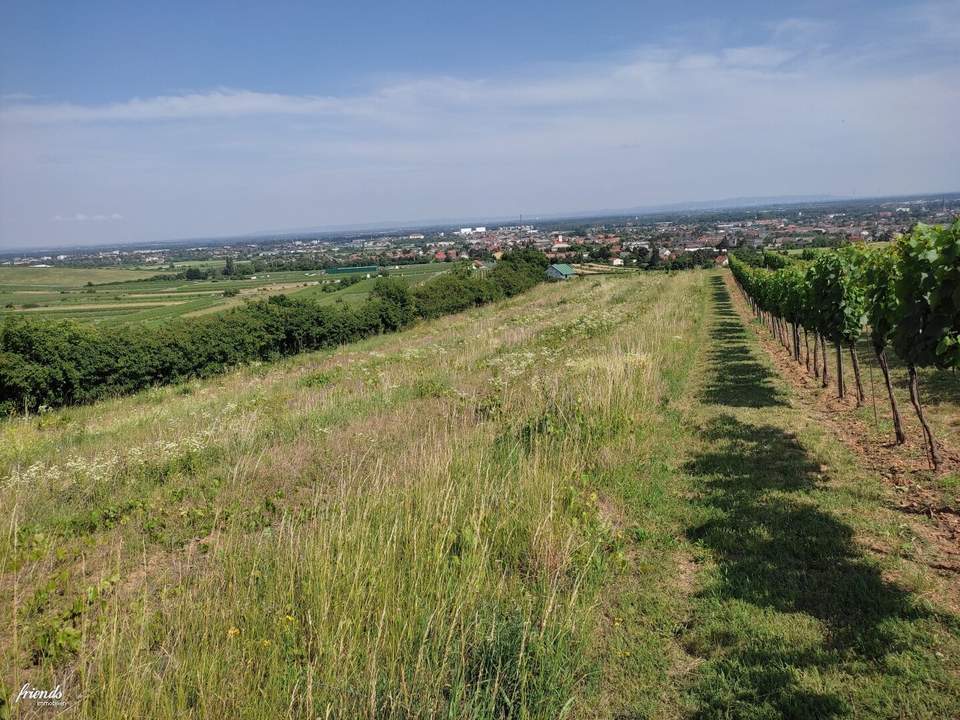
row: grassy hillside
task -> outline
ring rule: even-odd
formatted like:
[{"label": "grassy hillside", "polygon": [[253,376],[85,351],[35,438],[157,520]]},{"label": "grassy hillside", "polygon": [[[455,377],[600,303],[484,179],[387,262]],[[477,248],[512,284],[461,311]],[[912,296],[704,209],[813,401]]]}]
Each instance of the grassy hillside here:
[{"label": "grassy hillside", "polygon": [[[0,423],[0,506],[9,510],[0,549],[0,597],[10,598],[0,619],[0,674],[8,694],[28,681],[41,688],[61,682],[71,717],[537,717],[953,717],[960,713],[960,631],[950,585],[927,566],[923,521],[888,510],[886,489],[795,403],[733,308],[719,272],[603,276],[542,286],[511,300],[338,349],[247,368],[217,378]],[[38,709],[17,703],[13,715]]]}]

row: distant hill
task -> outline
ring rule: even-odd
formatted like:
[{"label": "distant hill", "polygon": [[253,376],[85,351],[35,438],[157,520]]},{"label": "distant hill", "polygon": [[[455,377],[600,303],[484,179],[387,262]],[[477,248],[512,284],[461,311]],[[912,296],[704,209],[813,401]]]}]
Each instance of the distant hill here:
[{"label": "distant hill", "polygon": [[847,197],[828,195],[786,195],[784,196],[763,196],[730,198],[714,200],[681,202],[654,206],[643,206],[621,211],[627,213],[641,213],[679,211],[749,208],[786,204],[791,205],[809,203],[834,202],[851,199]]}]

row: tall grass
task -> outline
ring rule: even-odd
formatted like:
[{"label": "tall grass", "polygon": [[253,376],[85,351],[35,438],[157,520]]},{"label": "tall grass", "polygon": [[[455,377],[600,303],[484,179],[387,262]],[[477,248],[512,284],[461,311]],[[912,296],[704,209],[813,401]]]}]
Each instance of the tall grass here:
[{"label": "tall grass", "polygon": [[72,715],[83,717],[560,717],[574,713],[596,667],[592,652],[604,579],[623,565],[621,527],[603,511],[594,478],[643,426],[646,418],[676,393],[689,359],[704,287],[701,275],[612,277],[538,288],[525,297],[328,353],[243,370],[224,378],[4,424],[1,432],[18,443],[2,452],[7,478],[0,487],[0,503],[14,510],[2,551],[2,589],[17,589],[0,626],[7,684],[63,682]]}]

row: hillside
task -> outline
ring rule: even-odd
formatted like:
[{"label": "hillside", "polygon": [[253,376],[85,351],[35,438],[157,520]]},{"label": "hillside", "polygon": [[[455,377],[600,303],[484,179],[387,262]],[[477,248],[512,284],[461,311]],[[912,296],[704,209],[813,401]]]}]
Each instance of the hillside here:
[{"label": "hillside", "polygon": [[[0,503],[9,521],[0,544],[0,597],[9,599],[0,618],[0,675],[8,698],[24,683],[65,688],[66,716],[107,718],[442,717],[728,718],[957,717],[960,713],[960,608],[956,570],[945,569],[932,518],[895,510],[897,490],[817,414],[806,392],[778,375],[776,353],[732,294],[727,272],[601,275],[537,287],[512,299],[331,350],[246,367],[220,376],[0,422]],[[944,399],[933,420],[949,427],[957,407]],[[914,474],[915,481],[945,488],[953,481]],[[13,717],[45,710],[17,704]]]}]

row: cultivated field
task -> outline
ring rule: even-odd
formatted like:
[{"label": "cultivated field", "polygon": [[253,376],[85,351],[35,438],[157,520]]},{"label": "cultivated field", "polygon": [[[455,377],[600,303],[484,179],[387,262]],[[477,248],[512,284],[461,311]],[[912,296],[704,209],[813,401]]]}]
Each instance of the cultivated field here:
[{"label": "cultivated field", "polygon": [[[942,555],[927,517],[893,510],[896,491],[820,421],[781,377],[728,293],[724,272],[602,275],[540,286],[513,299],[338,349],[245,368],[214,379],[151,390],[129,397],[0,423],[0,500],[8,524],[0,542],[0,674],[8,697],[25,682],[64,689],[67,717],[208,718],[329,717],[574,718],[951,718],[960,716],[960,629],[957,575],[935,568]],[[946,398],[933,412],[942,426],[956,407]],[[19,702],[13,716],[48,712]]]},{"label": "cultivated field", "polygon": [[[153,276],[170,272],[157,268],[149,270],[104,268],[77,269],[65,268],[0,267],[0,319],[7,314],[21,314],[50,319],[68,318],[108,324],[131,322],[161,323],[172,318],[207,314],[238,305],[245,301],[280,294],[318,298],[325,302],[358,302],[367,296],[374,282],[363,274],[355,274],[361,281],[338,290],[337,286],[353,274],[326,275],[323,271],[272,271],[258,274],[250,279],[223,278],[214,280],[149,280]],[[451,265],[443,262],[385,268],[385,274],[404,276],[414,283],[426,280],[450,269]],[[205,263],[190,263],[196,267]]]}]

